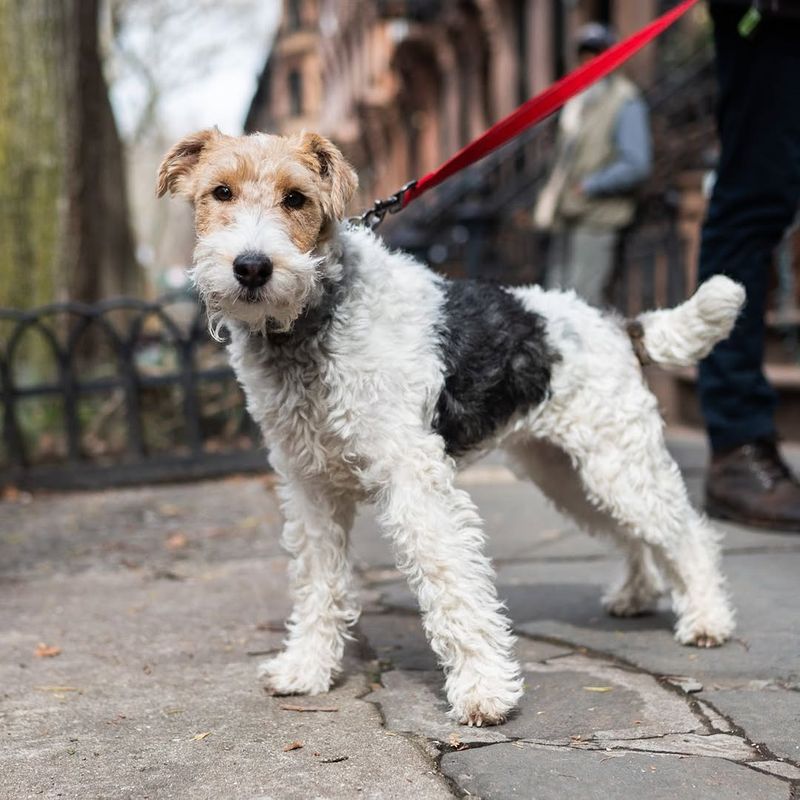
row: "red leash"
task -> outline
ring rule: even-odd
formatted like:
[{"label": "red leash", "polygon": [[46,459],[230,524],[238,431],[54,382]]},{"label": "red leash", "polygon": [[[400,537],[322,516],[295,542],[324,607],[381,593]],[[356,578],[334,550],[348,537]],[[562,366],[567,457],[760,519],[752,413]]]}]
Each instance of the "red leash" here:
[{"label": "red leash", "polygon": [[664,31],[696,4],[699,0],[683,0],[678,5],[623,41],[616,44],[562,78],[520,106],[508,116],[498,122],[476,139],[469,143],[443,164],[418,180],[408,183],[387,200],[377,201],[373,207],[362,216],[363,221],[375,228],[387,213],[396,213],[425,192],[441,183],[453,175],[480,160],[491,152],[561,108],[567,101],[617,68]]}]

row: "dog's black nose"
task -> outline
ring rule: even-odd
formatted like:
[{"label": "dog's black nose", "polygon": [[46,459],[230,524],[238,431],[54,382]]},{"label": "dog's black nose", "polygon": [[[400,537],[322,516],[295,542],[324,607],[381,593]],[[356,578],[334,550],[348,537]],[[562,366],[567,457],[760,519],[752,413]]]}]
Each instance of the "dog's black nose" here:
[{"label": "dog's black nose", "polygon": [[233,271],[236,278],[241,285],[249,289],[256,289],[266,284],[272,273],[272,262],[265,254],[255,251],[247,251],[238,255],[233,262]]}]

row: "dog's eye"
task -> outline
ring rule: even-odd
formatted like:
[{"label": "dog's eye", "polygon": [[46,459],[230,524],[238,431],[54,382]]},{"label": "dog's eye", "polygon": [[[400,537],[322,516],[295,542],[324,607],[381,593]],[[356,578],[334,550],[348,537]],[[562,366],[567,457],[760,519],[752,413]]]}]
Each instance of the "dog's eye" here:
[{"label": "dog's eye", "polygon": [[290,191],[284,198],[283,205],[291,209],[300,209],[305,203],[307,198],[301,193],[297,191]]},{"label": "dog's eye", "polygon": [[220,185],[215,188],[212,193],[215,199],[225,202],[231,200],[233,196],[230,187],[224,185]]}]

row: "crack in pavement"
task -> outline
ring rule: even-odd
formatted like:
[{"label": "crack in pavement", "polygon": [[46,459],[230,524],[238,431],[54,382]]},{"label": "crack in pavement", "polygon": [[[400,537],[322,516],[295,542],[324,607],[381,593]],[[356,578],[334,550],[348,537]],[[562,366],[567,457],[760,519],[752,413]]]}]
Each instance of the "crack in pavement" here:
[{"label": "crack in pavement", "polygon": [[[388,672],[415,673],[408,668],[386,669],[386,662],[381,661],[363,629],[358,629],[364,652],[371,657],[371,665],[380,669],[379,678],[362,698],[376,707],[383,726],[396,735],[403,736],[419,747],[422,740],[428,743],[422,749],[437,772],[457,796],[464,796],[466,791],[456,779],[443,772],[441,762],[444,755],[502,744],[509,746],[559,750],[604,751],[622,756],[629,754],[651,754],[720,759],[777,779],[790,786],[793,793],[799,785],[800,765],[789,759],[778,757],[766,744],[753,741],[741,726],[706,699],[700,700],[669,679],[675,677],[655,673],[610,653],[556,637],[536,636],[517,631],[519,638],[530,642],[567,648],[569,652],[523,663],[524,672],[543,672],[551,664],[563,670],[601,674],[604,669],[652,680],[655,685],[680,701],[704,733],[668,730],[657,734],[640,728],[630,737],[615,735],[629,731],[595,731],[590,738],[576,741],[504,734],[502,727],[495,730],[504,738],[498,740],[460,742],[456,745],[418,730],[398,727],[390,722],[382,701],[376,694],[375,688],[387,689],[383,676]],[[417,617],[416,612],[401,608],[397,609],[380,605],[380,616]],[[638,696],[647,705],[646,690],[639,686]],[[637,690],[628,682],[623,688]],[[472,729],[465,729],[463,735],[470,736]]]}]

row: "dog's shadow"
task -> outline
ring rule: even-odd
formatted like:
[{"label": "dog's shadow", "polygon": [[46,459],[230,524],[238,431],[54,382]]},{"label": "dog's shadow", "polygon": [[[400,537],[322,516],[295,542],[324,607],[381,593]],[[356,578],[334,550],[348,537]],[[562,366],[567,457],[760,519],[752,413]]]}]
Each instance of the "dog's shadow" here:
[{"label": "dog's shadow", "polygon": [[665,631],[671,635],[674,620],[674,616],[663,598],[656,611],[631,617],[613,617],[603,609],[600,600],[603,590],[602,586],[582,583],[530,584],[498,585],[498,593],[507,605],[509,617],[515,627],[527,623],[547,622],[564,623],[574,628],[588,629],[592,631],[615,633],[620,632]]}]

